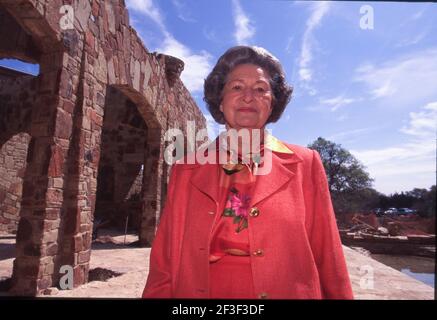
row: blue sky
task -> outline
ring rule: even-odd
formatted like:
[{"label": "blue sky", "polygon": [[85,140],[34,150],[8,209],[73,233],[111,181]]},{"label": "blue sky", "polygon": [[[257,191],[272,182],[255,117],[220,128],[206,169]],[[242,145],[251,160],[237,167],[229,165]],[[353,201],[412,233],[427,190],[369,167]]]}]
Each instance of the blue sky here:
[{"label": "blue sky", "polygon": [[[281,60],[289,81],[294,87],[293,98],[280,121],[269,126],[275,136],[290,143],[307,145],[320,136],[340,144],[354,154],[366,167],[374,181],[374,187],[385,194],[410,190],[415,187],[428,188],[436,181],[437,73],[437,4],[423,3],[330,2],[256,0],[126,0],[132,25],[137,31],[149,51],[163,52],[184,59],[185,67],[181,77],[209,122],[211,131],[216,130],[202,99],[203,80],[226,48],[239,44],[259,45],[266,48]],[[373,10],[373,29],[360,28],[360,22],[368,11]]]}]

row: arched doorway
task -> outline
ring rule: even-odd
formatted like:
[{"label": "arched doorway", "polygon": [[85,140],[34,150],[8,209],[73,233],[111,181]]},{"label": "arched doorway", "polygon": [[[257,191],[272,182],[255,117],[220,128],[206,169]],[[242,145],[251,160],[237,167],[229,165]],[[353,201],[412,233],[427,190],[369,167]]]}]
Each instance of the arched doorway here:
[{"label": "arched doorway", "polygon": [[[101,154],[98,172],[96,202],[94,216],[94,239],[112,235],[130,233],[128,243],[138,240],[139,230],[141,226],[141,220],[143,205],[143,175],[145,155],[147,151],[147,125],[139,112],[135,103],[119,90],[114,87],[109,87],[107,91],[104,118],[102,131]],[[108,234],[109,230],[113,233]]]}]

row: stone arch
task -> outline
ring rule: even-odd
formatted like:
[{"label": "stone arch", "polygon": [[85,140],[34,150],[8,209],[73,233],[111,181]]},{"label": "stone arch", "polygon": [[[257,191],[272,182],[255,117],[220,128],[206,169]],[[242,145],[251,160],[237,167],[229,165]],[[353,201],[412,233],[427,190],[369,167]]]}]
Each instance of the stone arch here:
[{"label": "stone arch", "polygon": [[[49,178],[53,157],[56,152],[54,136],[58,102],[59,79],[63,65],[63,45],[55,30],[51,28],[49,21],[29,1],[11,2],[0,1],[0,57],[16,59],[26,62],[39,64],[40,72],[38,76],[32,76],[17,72],[1,72],[0,89],[0,144],[4,143],[14,136],[15,147],[24,139],[28,140],[27,165],[22,172],[22,196],[16,240],[16,255],[13,265],[11,294],[36,295],[38,287],[48,286],[52,271],[53,259],[57,250],[55,242],[44,238],[49,230],[51,239],[57,236],[57,221],[47,222],[47,213],[50,206],[49,189],[52,182]],[[58,190],[56,196],[60,195]]]},{"label": "stone arch", "polygon": [[[138,223],[138,232],[140,245],[145,246],[150,246],[153,240],[156,226],[159,216],[162,203],[162,190],[166,183],[167,166],[163,159],[163,132],[167,129],[159,120],[151,105],[144,96],[133,88],[127,85],[115,85],[110,87],[117,90],[125,96],[135,106],[138,113],[143,119],[146,126],[144,149],[141,155],[142,159],[141,163],[143,168],[140,178],[141,180],[140,186],[141,193],[140,197],[142,202],[141,207],[141,212]],[[109,110],[105,110],[105,120],[106,114]]]},{"label": "stone arch", "polygon": [[113,86],[109,86],[106,93],[105,110],[102,129],[100,157],[97,181],[96,203],[94,213],[94,237],[99,235],[99,227],[112,227],[122,232],[126,227],[138,234],[140,227],[143,197],[143,186],[142,181],[145,156],[148,146],[147,140],[148,126],[139,112],[138,105],[120,90]]}]

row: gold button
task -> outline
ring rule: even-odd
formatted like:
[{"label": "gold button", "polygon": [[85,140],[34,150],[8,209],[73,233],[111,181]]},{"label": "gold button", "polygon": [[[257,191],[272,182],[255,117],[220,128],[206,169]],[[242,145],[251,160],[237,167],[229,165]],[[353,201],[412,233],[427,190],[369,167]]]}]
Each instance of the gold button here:
[{"label": "gold button", "polygon": [[259,209],[256,207],[254,207],[250,209],[250,216],[254,217],[258,217],[260,213]]},{"label": "gold button", "polygon": [[268,297],[267,293],[263,292],[259,294],[259,298],[262,299],[267,299]]},{"label": "gold button", "polygon": [[264,255],[264,253],[262,249],[259,249],[255,251],[254,250],[253,255],[260,257]]}]

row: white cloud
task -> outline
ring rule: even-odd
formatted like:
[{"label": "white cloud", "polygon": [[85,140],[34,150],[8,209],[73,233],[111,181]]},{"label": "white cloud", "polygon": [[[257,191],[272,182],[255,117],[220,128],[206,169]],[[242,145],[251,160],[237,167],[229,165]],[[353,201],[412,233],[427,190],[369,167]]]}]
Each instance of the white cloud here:
[{"label": "white cloud", "polygon": [[202,32],[205,38],[210,41],[213,42],[220,44],[224,43],[223,42],[217,34],[217,31],[214,29],[209,29],[209,28],[205,26],[202,30]]},{"label": "white cloud", "polygon": [[361,100],[362,99],[348,98],[343,95],[339,95],[339,96],[332,98],[323,98],[319,99],[320,103],[331,107],[331,111],[335,111],[339,109],[340,107],[356,102]]},{"label": "white cloud", "polygon": [[155,22],[163,31],[166,29],[164,25],[162,16],[160,12],[156,6],[155,7],[152,0],[126,0],[126,4],[128,8],[139,12],[146,15],[147,16]]},{"label": "white cloud", "polygon": [[396,46],[397,47],[402,47],[414,45],[418,43],[423,39],[424,39],[427,34],[428,34],[428,30],[427,30],[415,35],[411,38],[406,38],[400,41]]},{"label": "white cloud", "polygon": [[375,180],[376,189],[383,192],[402,191],[410,190],[416,187],[428,188],[435,183],[436,175],[436,140],[437,118],[437,102],[432,102],[424,106],[420,112],[411,112],[409,116],[409,124],[399,130],[406,135],[404,143],[399,145],[381,149],[359,150],[351,151],[356,157],[366,165],[371,175]]},{"label": "white cloud", "polygon": [[419,11],[412,15],[411,19],[413,20],[417,20],[421,18],[425,10],[426,9],[423,9]]},{"label": "white cloud", "polygon": [[398,147],[370,150],[360,152],[356,151],[351,151],[360,161],[364,163],[371,177],[375,179],[374,184],[376,189],[381,192],[388,193],[394,192],[407,191],[417,187],[422,188],[428,188],[435,183],[436,179],[435,168],[436,168],[435,155],[435,140],[434,143],[422,144],[407,143]]},{"label": "white cloud", "polygon": [[310,69],[306,68],[302,68],[298,70],[300,71],[299,72],[300,80],[305,81],[310,81],[312,77],[312,71]]},{"label": "white cloud", "polygon": [[[398,28],[398,33],[402,38],[396,45],[396,47],[401,47],[410,46],[419,43],[423,39],[429,34],[431,30],[432,24],[427,23],[426,19],[421,21],[417,21],[423,18],[425,12],[429,9],[431,4],[422,5],[422,9],[410,15],[403,18]],[[413,34],[411,34],[412,26],[420,25],[422,32]]]},{"label": "white cloud", "polygon": [[[340,108],[344,106],[363,101],[363,98],[347,97],[344,93],[337,96],[331,98],[325,97],[320,97],[318,100],[318,104],[308,107],[307,106],[307,110],[316,112],[325,111],[329,108],[330,111],[335,112]],[[317,93],[314,89],[310,89],[307,94],[314,95]],[[346,119],[348,116],[340,116],[337,120],[341,121]]]},{"label": "white cloud", "polygon": [[347,114],[343,114],[336,118],[337,121],[340,122],[347,120],[349,117]]},{"label": "white cloud", "polygon": [[237,44],[242,45],[248,44],[248,43],[255,34],[256,30],[250,20],[248,16],[244,11],[240,4],[239,0],[232,0],[232,8],[234,19],[235,28],[234,37]]},{"label": "white cloud", "polygon": [[[145,15],[154,21],[159,27],[164,36],[162,42],[155,51],[174,56],[184,61],[185,65],[184,70],[181,75],[181,79],[189,91],[193,94],[203,90],[203,83],[211,67],[211,62],[212,56],[206,51],[202,51],[198,53],[193,53],[191,49],[174,38],[172,34],[168,31],[163,18],[158,8],[154,4],[152,0],[127,0],[127,5],[129,10],[133,10]],[[179,4],[182,5],[181,1],[174,1]]]},{"label": "white cloud", "polygon": [[422,4],[422,9],[421,9],[410,16],[406,17],[402,23],[401,22],[401,26],[415,22],[423,17],[423,14],[434,4],[428,3],[426,4]]},{"label": "white cloud", "polygon": [[172,2],[176,9],[178,13],[178,18],[179,18],[185,22],[196,22],[196,21],[193,17],[192,19],[191,13],[187,7],[185,2],[180,0],[172,0]]},{"label": "white cloud", "polygon": [[185,65],[184,71],[182,72],[181,77],[182,81],[190,92],[195,92],[202,91],[204,81],[211,68],[211,63],[212,57],[207,51],[202,51],[198,54],[192,53],[190,49],[175,39],[171,35],[167,35],[160,47],[157,51],[180,58],[184,61]]},{"label": "white cloud", "polygon": [[402,132],[413,136],[422,137],[430,137],[435,136],[436,131],[437,127],[437,102],[433,102],[428,104],[424,107],[424,111],[418,112],[410,112],[410,121],[409,126],[403,127],[401,130]]},{"label": "white cloud", "polygon": [[292,47],[293,49],[292,45],[294,38],[293,36],[292,36],[288,38],[287,43],[285,50],[286,52],[290,54],[291,52],[292,54]]},{"label": "white cloud", "polygon": [[377,128],[359,128],[361,129],[356,129],[345,131],[335,133],[327,137],[327,139],[333,141],[337,143],[340,141],[344,143],[346,138],[349,142],[353,139],[357,139],[361,135],[375,130]]},{"label": "white cloud", "polygon": [[379,88],[375,88],[372,92],[374,98],[378,98],[388,96],[390,96],[396,93],[396,89],[394,88],[392,79],[388,79],[384,81]]},{"label": "white cloud", "polygon": [[299,65],[299,72],[300,80],[306,82],[310,82],[312,79],[313,72],[311,67],[311,63],[313,59],[313,49],[316,44],[316,40],[313,34],[316,29],[320,26],[323,18],[329,12],[330,4],[329,2],[322,1],[316,3],[312,5],[311,14],[306,24],[306,29],[303,36]]},{"label": "white cloud", "polygon": [[368,89],[370,99],[378,99],[384,107],[388,107],[392,106],[396,107],[416,105],[422,101],[437,99],[437,93],[435,79],[437,79],[437,48],[432,48],[396,58],[391,59],[378,65],[369,64],[365,64],[357,68],[355,71],[354,81],[363,83]]}]

